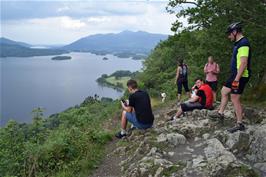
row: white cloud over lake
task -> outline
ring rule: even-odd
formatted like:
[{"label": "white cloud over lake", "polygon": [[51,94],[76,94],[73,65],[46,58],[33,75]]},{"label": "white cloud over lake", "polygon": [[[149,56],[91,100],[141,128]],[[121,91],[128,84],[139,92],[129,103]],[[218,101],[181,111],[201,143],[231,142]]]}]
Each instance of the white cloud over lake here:
[{"label": "white cloud over lake", "polygon": [[2,36],[15,40],[36,44],[66,44],[74,41],[78,39],[92,34],[103,33],[116,33],[125,30],[139,31],[138,30],[154,33],[172,34],[170,29],[172,24],[176,19],[175,15],[167,13],[165,9],[168,1],[80,1],[76,2],[74,1],[62,2],[58,1],[24,2],[5,2],[2,5],[2,15],[1,20],[2,32]]}]

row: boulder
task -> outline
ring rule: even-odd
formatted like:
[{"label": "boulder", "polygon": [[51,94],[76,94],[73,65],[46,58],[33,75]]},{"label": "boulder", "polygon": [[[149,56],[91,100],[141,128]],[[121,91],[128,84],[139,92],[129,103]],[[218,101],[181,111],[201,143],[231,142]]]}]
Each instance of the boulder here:
[{"label": "boulder", "polygon": [[241,152],[245,151],[249,149],[249,139],[250,137],[248,133],[244,132],[243,132],[237,131],[239,132],[236,132],[232,134],[228,134],[226,143],[225,143],[231,151],[237,152]]},{"label": "boulder", "polygon": [[210,168],[210,175],[219,176],[224,173],[230,170],[233,163],[236,162],[236,158],[231,152],[227,151],[219,140],[215,138],[211,139],[210,138],[207,142],[207,147],[204,149],[205,155],[207,159],[208,165],[209,170]]},{"label": "boulder", "polygon": [[266,161],[266,124],[262,124],[264,125],[257,126],[256,130],[254,132],[250,147],[251,156],[255,157],[254,158],[254,163],[265,163]]},{"label": "boulder", "polygon": [[180,144],[184,144],[186,143],[186,139],[184,135],[177,133],[171,133],[166,135],[167,139],[167,141],[171,144],[175,146]]},{"label": "boulder", "polygon": [[266,176],[266,162],[264,163],[258,163],[254,164],[254,167],[258,169],[264,173],[265,173]]}]

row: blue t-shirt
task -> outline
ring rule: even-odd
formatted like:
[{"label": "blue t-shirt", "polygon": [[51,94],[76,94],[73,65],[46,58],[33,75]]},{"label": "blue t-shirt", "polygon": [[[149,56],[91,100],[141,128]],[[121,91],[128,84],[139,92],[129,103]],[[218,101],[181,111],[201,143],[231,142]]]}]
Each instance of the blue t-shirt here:
[{"label": "blue t-shirt", "polygon": [[247,66],[244,71],[242,75],[242,77],[250,77],[250,69],[251,53],[250,44],[247,38],[244,37],[239,40],[240,41],[235,42],[233,50],[233,54],[231,60],[231,71],[233,75],[237,75],[237,73],[239,69],[241,62],[241,57],[248,57],[248,62]]}]

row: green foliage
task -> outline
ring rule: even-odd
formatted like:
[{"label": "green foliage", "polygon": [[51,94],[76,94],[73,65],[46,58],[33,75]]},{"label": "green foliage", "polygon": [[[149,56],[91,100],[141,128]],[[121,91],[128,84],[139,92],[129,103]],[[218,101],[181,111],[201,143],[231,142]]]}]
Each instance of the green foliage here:
[{"label": "green foliage", "polygon": [[33,110],[33,120],[32,124],[19,124],[14,121],[10,121],[5,127],[0,129],[0,176],[87,176],[91,170],[95,168],[97,165],[104,152],[104,145],[112,139],[110,132],[108,132],[103,128],[105,121],[109,121],[108,118],[113,116],[118,109],[118,104],[115,102],[101,102],[92,97],[88,97],[81,105],[74,108],[70,108],[62,113],[56,114],[46,119],[43,116],[43,110],[39,108]]},{"label": "green foliage", "polygon": [[[225,34],[226,27],[231,23],[237,21],[241,21],[244,25],[244,34],[249,40],[251,44],[252,55],[251,64],[252,76],[247,90],[252,90],[261,84],[262,77],[266,75],[264,70],[266,63],[264,58],[266,37],[266,21],[263,14],[266,14],[266,5],[263,1],[257,0],[251,2],[243,0],[237,1],[227,0],[223,1],[211,0],[199,0],[195,1],[177,0],[170,0],[167,8],[170,13],[175,13],[177,17],[177,21],[172,25],[172,30],[177,33],[173,36],[169,37],[166,41],[160,42],[152,52],[144,63],[144,72],[137,77],[146,85],[144,86],[154,92],[159,92],[163,91],[172,97],[176,95],[175,74],[177,65],[176,62],[177,57],[183,58],[189,69],[189,83],[191,87],[195,77],[205,77],[203,71],[204,64],[207,62],[207,57],[213,55],[215,60],[220,66],[221,72],[219,76],[220,85],[229,77],[230,67],[230,61],[232,54],[233,43],[228,40]],[[186,17],[188,20],[188,26],[184,27],[182,22],[178,17]],[[182,7],[181,10],[176,7]]]},{"label": "green foliage", "polygon": [[109,76],[120,77],[131,76],[132,73],[130,71],[126,70],[118,70],[120,71],[116,71]]}]

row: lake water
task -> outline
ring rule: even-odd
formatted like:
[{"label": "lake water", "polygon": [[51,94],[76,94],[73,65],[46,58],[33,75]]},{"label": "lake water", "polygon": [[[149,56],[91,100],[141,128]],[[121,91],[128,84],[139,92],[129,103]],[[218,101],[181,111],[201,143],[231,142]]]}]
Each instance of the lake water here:
[{"label": "lake water", "polygon": [[47,116],[62,111],[69,107],[79,104],[88,96],[93,96],[95,93],[101,97],[109,97],[115,99],[120,97],[123,93],[115,90],[111,88],[103,87],[97,84],[96,79],[103,74],[110,74],[118,70],[125,70],[136,71],[142,69],[142,61],[138,60],[133,60],[129,58],[121,58],[111,55],[106,55],[110,60],[102,60],[103,56],[99,56],[89,53],[82,53],[74,52],[66,55],[73,57],[72,59],[59,61],[51,60],[52,56],[31,57],[23,58],[12,57],[6,58],[0,58],[1,72],[1,80],[0,84],[1,94],[1,115],[0,126],[5,125],[9,119],[13,119],[19,122],[31,122],[31,111],[35,108],[40,107],[45,109],[44,115]]}]

